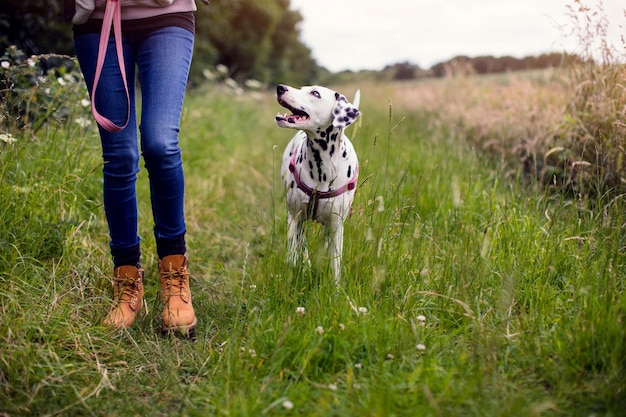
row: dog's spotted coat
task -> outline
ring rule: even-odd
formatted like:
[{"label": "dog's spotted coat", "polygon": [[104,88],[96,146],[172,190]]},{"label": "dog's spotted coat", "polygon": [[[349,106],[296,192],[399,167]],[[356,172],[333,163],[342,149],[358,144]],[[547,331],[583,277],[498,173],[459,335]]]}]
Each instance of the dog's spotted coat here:
[{"label": "dog's spotted coat", "polygon": [[280,84],[277,88],[277,101],[293,114],[277,115],[276,120],[279,127],[299,129],[286,148],[283,157],[281,175],[287,191],[288,231],[288,257],[295,265],[300,255],[308,258],[302,223],[306,220],[314,220],[324,225],[327,231],[331,263],[336,281],[339,282],[343,239],[343,223],[350,213],[358,178],[358,159],[352,144],[344,133],[344,129],[357,119],[360,113],[357,107],[348,101],[343,95],[322,86],[309,86],[298,89]]}]

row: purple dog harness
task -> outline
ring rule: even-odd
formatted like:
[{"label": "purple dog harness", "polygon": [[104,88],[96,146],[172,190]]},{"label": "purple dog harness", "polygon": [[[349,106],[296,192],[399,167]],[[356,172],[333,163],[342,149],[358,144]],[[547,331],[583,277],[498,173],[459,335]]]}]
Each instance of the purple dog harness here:
[{"label": "purple dog harness", "polygon": [[305,183],[301,181],[300,177],[295,165],[295,160],[298,153],[294,151],[289,164],[289,170],[292,172],[297,188],[310,197],[308,205],[307,214],[311,219],[315,219],[319,203],[319,200],[336,197],[348,191],[352,190],[356,187],[358,179],[358,165],[355,166],[353,178],[346,184],[339,188],[334,190],[322,191],[309,187]]}]

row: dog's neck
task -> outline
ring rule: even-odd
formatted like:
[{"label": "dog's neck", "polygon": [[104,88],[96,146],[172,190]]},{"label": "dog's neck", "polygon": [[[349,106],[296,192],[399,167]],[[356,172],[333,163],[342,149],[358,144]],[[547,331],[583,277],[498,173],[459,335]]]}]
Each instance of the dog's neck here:
[{"label": "dog's neck", "polygon": [[332,183],[335,170],[336,169],[334,161],[341,153],[345,151],[342,147],[342,143],[343,129],[335,127],[331,124],[326,129],[318,127],[315,131],[305,130],[307,138],[306,148],[301,151],[306,152],[309,161],[310,175],[313,179],[322,183]]},{"label": "dog's neck", "polygon": [[322,157],[332,159],[341,148],[342,142],[343,129],[335,127],[331,124],[326,128],[318,128],[314,131],[310,130],[305,130],[307,137],[307,146],[310,151],[318,151]]}]

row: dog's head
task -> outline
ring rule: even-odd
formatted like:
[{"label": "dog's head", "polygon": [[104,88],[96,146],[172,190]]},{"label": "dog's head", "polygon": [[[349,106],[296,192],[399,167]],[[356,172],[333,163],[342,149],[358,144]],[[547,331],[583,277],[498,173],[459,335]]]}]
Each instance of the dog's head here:
[{"label": "dog's head", "polygon": [[304,130],[315,130],[321,128],[326,128],[331,125],[336,128],[344,129],[356,120],[361,112],[341,94],[322,86],[306,86],[299,89],[282,84],[277,86],[277,100],[279,104],[289,110],[292,114],[277,114],[275,119],[278,126],[288,128],[292,128]]}]

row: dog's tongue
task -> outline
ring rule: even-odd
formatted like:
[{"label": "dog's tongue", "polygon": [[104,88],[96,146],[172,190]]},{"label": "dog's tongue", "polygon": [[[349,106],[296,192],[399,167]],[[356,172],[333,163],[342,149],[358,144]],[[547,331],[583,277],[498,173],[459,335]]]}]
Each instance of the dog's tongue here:
[{"label": "dog's tongue", "polygon": [[289,123],[296,123],[300,120],[304,118],[304,116],[293,114],[285,114],[277,113],[276,118],[277,121],[281,121],[285,120]]}]

